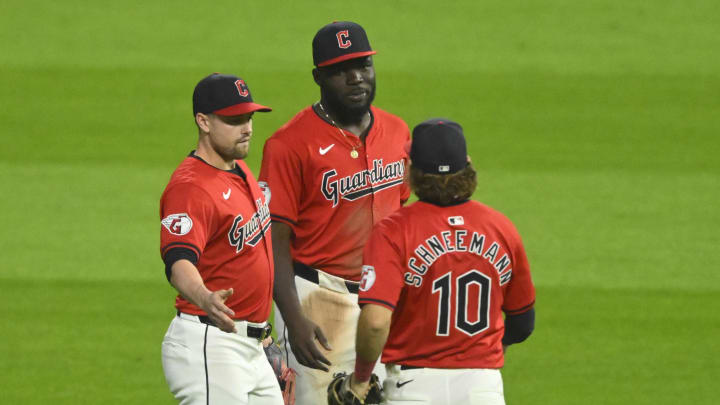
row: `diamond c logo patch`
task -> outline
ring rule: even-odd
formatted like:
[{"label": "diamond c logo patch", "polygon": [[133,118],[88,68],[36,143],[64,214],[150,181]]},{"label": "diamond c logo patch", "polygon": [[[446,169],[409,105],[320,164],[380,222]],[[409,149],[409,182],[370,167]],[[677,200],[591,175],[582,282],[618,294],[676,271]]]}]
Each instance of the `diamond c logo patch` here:
[{"label": "diamond c logo patch", "polygon": [[269,204],[272,195],[271,190],[267,182],[262,181],[258,181],[258,184],[263,193],[265,197],[265,204]]},{"label": "diamond c logo patch", "polygon": [[368,291],[373,285],[376,279],[375,271],[373,266],[367,265],[363,265],[362,270],[362,276],[359,287],[360,291]]},{"label": "diamond c logo patch", "polygon": [[172,214],[168,216],[161,220],[162,225],[171,233],[175,235],[184,235],[188,233],[192,228],[193,223],[190,217],[185,213],[181,213],[179,214]]}]

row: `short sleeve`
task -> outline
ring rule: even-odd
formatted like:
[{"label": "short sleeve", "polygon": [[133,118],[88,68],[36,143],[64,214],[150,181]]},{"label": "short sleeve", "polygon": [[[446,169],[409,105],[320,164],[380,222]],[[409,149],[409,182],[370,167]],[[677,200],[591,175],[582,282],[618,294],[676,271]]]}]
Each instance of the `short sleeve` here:
[{"label": "short sleeve", "polygon": [[161,225],[161,255],[164,261],[166,252],[174,248],[186,248],[192,250],[199,259],[212,231],[215,212],[215,208],[211,205],[206,193],[198,187],[188,183],[180,183],[172,186],[166,190],[161,199],[160,207]]},{"label": "short sleeve", "polygon": [[403,255],[401,249],[390,235],[397,237],[400,233],[398,229],[394,229],[393,222],[386,218],[375,226],[364,249],[363,260],[363,273],[361,281],[358,304],[376,304],[394,310],[404,286],[403,277]]},{"label": "short sleeve", "polygon": [[512,246],[513,267],[512,268],[512,277],[505,291],[503,310],[506,314],[513,315],[523,313],[532,308],[535,302],[535,289],[531,277],[529,263],[520,236],[516,234],[516,238]]},{"label": "short sleeve", "polygon": [[279,139],[272,137],[265,142],[259,181],[266,183],[272,196],[270,200],[270,210],[272,219],[285,223],[292,227],[297,223],[299,202],[301,196],[302,184],[301,161],[296,151],[291,148]]}]

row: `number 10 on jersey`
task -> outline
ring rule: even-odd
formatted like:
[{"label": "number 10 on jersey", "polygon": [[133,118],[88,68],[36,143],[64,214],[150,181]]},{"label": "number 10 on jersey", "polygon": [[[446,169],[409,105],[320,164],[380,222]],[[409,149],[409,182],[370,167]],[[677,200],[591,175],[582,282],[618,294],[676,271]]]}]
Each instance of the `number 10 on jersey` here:
[{"label": "number 10 on jersey", "polygon": [[[454,327],[469,336],[473,336],[487,329],[489,325],[489,318],[491,287],[491,279],[480,271],[472,269],[457,277],[453,286],[451,271],[433,281],[433,295],[438,294],[438,314],[436,335],[441,336],[450,336],[450,322],[451,314],[455,312]],[[476,301],[471,293],[473,283],[478,285]],[[468,314],[477,311],[476,320],[471,322]],[[469,303],[477,301],[477,307],[469,308]],[[455,302],[452,301],[452,291],[455,287]],[[454,311],[451,309],[453,302],[455,306]]]}]

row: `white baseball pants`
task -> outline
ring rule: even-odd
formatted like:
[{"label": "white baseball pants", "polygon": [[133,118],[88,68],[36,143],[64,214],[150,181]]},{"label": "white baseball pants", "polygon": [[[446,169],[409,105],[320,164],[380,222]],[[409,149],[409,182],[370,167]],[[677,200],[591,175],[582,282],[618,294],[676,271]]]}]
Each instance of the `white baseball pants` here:
[{"label": "white baseball pants", "polygon": [[456,405],[460,404],[475,405],[505,405],[501,372],[497,369],[440,369],[424,368],[401,370],[400,365],[386,365],[387,375],[383,385],[387,405]]},{"label": "white baseball pants", "polygon": [[[288,365],[297,371],[296,384],[296,405],[315,405],[327,403],[327,388],[335,372],[344,371],[349,373],[354,371],[355,357],[355,338],[360,309],[357,303],[358,296],[348,292],[343,279],[319,271],[319,285],[296,276],[295,281],[298,295],[304,314],[319,326],[330,343],[333,350],[328,352],[316,341],[318,348],[332,364],[327,372],[304,367],[297,362],[288,342],[288,332],[279,310],[275,307],[275,325],[278,336],[278,343],[287,355],[286,361]],[[385,375],[385,367],[378,362],[373,372],[382,380]]]},{"label": "white baseball pants", "polygon": [[181,405],[284,405],[282,395],[275,375],[267,359],[260,341],[255,338],[245,336],[248,323],[244,321],[236,321],[237,333],[226,333],[215,327],[201,323],[197,316],[182,313],[172,320],[162,343],[162,362],[165,376],[171,392]]}]

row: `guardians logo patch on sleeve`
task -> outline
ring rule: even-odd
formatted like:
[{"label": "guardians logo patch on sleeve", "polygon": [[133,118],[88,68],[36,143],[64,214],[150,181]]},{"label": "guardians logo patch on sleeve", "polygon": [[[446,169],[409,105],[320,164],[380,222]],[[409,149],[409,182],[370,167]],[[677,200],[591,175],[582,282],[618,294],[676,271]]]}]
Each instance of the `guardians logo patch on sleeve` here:
[{"label": "guardians logo patch on sleeve", "polygon": [[363,265],[362,270],[362,276],[359,287],[361,291],[367,291],[374,285],[376,278],[375,270],[373,266],[369,265]]},{"label": "guardians logo patch on sleeve", "polygon": [[187,213],[180,213],[178,214],[172,214],[168,216],[161,220],[162,225],[172,234],[181,236],[187,234],[192,229],[193,223],[192,219],[188,215]]}]

